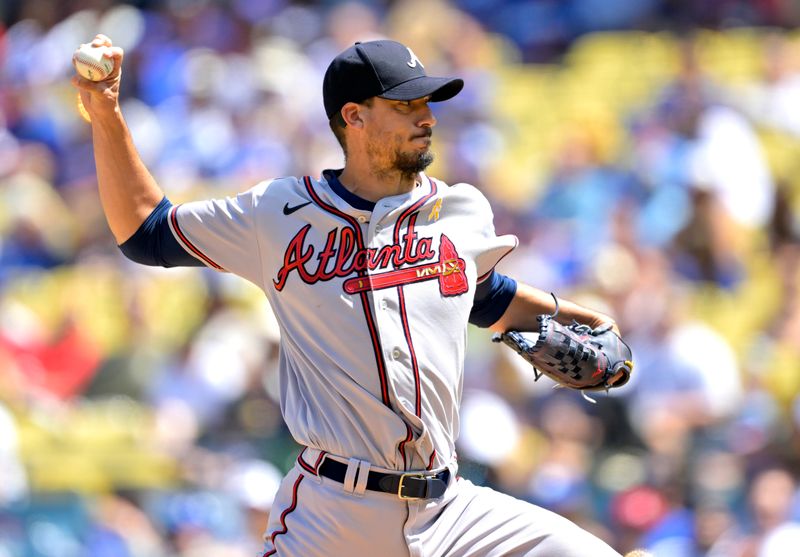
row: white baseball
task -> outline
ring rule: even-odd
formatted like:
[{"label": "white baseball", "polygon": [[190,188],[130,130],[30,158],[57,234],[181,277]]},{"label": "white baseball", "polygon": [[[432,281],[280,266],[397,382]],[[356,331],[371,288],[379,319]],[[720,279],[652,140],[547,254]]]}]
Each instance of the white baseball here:
[{"label": "white baseball", "polygon": [[112,58],[107,58],[104,54],[110,52],[110,48],[103,46],[93,46],[90,44],[83,44],[77,49],[73,55],[73,61],[76,69],[79,74],[86,79],[93,81],[101,81],[107,77],[114,69],[114,62]]}]

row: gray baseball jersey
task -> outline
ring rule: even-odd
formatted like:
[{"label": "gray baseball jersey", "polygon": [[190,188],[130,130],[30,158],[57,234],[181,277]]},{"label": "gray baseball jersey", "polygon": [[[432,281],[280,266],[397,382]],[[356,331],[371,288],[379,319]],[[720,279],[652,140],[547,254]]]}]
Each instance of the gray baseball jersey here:
[{"label": "gray baseball jersey", "polygon": [[194,202],[174,207],[169,219],[173,232],[185,249],[210,266],[240,275],[259,286],[267,295],[281,328],[281,408],[290,432],[300,444],[341,456],[362,458],[382,468],[396,470],[427,469],[443,466],[454,460],[468,319],[476,284],[518,243],[515,236],[495,236],[491,206],[477,189],[464,183],[452,187],[423,175],[420,185],[408,194],[384,198],[371,210],[355,208],[335,192],[326,179],[284,178],[262,183],[232,199]]},{"label": "gray baseball jersey", "polygon": [[[476,287],[517,243],[516,236],[496,236],[489,202],[470,184],[450,186],[425,176],[412,192],[382,199],[372,207],[324,176],[320,180],[283,178],[261,184],[235,198],[191,203],[171,208],[169,227],[184,248],[211,267],[240,275],[264,289],[281,327],[281,409],[294,439],[306,446],[279,489],[266,531],[263,557],[301,555],[308,557],[339,555],[399,557],[581,557],[619,557],[610,547],[572,523],[548,511],[456,477],[455,444],[459,428],[458,408],[461,396],[468,321]],[[403,479],[395,494],[369,488],[370,478],[406,470],[429,470],[438,477],[449,478],[439,498],[403,499]],[[321,473],[328,464],[346,471],[338,481]]]}]

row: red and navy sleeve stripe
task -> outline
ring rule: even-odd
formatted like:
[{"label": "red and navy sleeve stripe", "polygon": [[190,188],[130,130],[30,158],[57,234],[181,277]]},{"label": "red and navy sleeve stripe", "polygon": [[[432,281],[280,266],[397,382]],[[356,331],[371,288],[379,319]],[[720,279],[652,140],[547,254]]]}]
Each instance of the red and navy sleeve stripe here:
[{"label": "red and navy sleeve stripe", "polygon": [[143,265],[168,267],[185,266],[204,266],[204,262],[191,255],[178,241],[172,233],[169,223],[169,215],[172,205],[166,195],[152,211],[131,237],[118,247],[128,259]]},{"label": "red and navy sleeve stripe", "polygon": [[177,212],[180,205],[179,205],[172,208],[169,216],[171,225],[177,236],[180,241],[189,252],[209,266],[220,271],[224,271],[225,269],[204,253],[196,246],[189,239],[180,227],[177,217]]}]

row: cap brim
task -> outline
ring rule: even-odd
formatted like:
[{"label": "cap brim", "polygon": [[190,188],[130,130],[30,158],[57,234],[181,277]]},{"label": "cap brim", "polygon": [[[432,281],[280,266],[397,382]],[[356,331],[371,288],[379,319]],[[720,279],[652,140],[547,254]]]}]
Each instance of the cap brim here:
[{"label": "cap brim", "polygon": [[436,102],[448,100],[459,93],[463,87],[464,83],[462,79],[458,78],[450,78],[422,76],[400,84],[378,95],[383,98],[394,100],[413,100],[431,95],[431,102]]}]

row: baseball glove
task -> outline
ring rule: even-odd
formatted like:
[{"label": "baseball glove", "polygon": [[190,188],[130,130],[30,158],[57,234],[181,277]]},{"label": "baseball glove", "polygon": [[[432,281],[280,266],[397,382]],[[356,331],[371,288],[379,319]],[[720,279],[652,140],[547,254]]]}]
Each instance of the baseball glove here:
[{"label": "baseball glove", "polygon": [[[554,320],[555,315],[544,314],[537,317],[539,324],[539,335],[535,341],[530,340],[517,331],[512,330],[504,333],[495,333],[492,340],[496,342],[502,342],[509,346],[533,366],[536,381],[544,374],[561,386],[583,391],[590,390],[606,390],[624,385],[629,379],[633,369],[632,352],[625,342],[611,330],[612,325],[608,324],[594,329],[576,322],[566,326]],[[623,373],[615,382],[610,382],[619,372]]]}]

